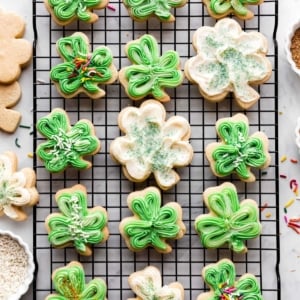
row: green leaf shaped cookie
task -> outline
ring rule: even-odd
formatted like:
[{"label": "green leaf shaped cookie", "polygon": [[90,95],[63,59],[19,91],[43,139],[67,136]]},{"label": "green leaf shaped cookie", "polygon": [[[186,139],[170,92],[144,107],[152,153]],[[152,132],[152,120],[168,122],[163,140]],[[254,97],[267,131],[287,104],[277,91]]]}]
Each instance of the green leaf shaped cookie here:
[{"label": "green leaf shaped cookie", "polygon": [[48,241],[55,247],[62,248],[72,244],[81,255],[91,255],[92,251],[89,245],[101,243],[107,240],[108,236],[107,219],[107,214],[105,209],[101,206],[97,206],[90,209],[87,208],[87,195],[85,187],[81,185],[76,185],[70,188],[59,190],[56,194],[55,198],[58,206],[61,213],[55,213],[51,214],[47,217],[45,222],[48,233]]},{"label": "green leaf shaped cookie", "polygon": [[111,52],[108,47],[103,46],[96,48],[91,54],[89,51],[89,41],[86,35],[79,32],[77,32],[70,36],[61,38],[56,43],[58,52],[64,62],[55,66],[51,69],[50,76],[61,95],[66,98],[72,98],[81,92],[84,93],[94,100],[102,97],[105,95],[105,91],[98,86],[101,84],[111,84],[117,79],[118,75],[116,68],[113,64],[113,57]]},{"label": "green leaf shaped cookie", "polygon": [[246,7],[249,5],[257,5],[261,4],[264,0],[203,0],[203,2],[206,6],[208,11],[211,16],[217,19],[219,19],[229,15],[232,14],[236,15],[238,18],[243,19],[249,19],[253,18],[254,14],[254,13]]},{"label": "green leaf shaped cookie", "polygon": [[47,9],[51,15],[54,21],[59,25],[64,26],[76,20],[78,20],[89,23],[95,23],[98,19],[98,15],[92,12],[93,9],[101,9],[107,6],[109,0],[44,0],[45,5]]},{"label": "green leaf shaped cookie", "polygon": [[131,193],[127,200],[129,209],[133,212],[134,216],[123,219],[120,224],[119,228],[122,235],[126,242],[129,249],[133,251],[140,251],[150,246],[154,248],[159,252],[164,253],[168,253],[172,251],[171,246],[165,241],[168,239],[178,239],[182,237],[186,230],[184,223],[182,221],[182,210],[178,203],[170,202],[161,207],[161,200],[160,191],[154,187],[150,187],[140,191]]},{"label": "green leaf shaped cookie", "polygon": [[239,203],[237,192],[235,186],[232,184],[227,182],[217,187],[208,188],[203,194],[204,201],[209,210],[209,214],[203,214],[197,217],[195,221],[195,227],[196,231],[200,236],[201,241],[204,247],[209,248],[218,248],[227,243],[232,250],[239,253],[243,253],[247,251],[245,241],[259,236],[261,232],[261,225],[259,220],[257,203],[253,200],[247,199]]},{"label": "green leaf shaped cookie", "polygon": [[221,140],[221,142],[211,143],[206,147],[205,151],[207,158],[210,163],[212,171],[216,176],[221,177],[227,176],[235,172],[241,180],[247,182],[251,182],[255,181],[255,176],[250,170],[251,167],[262,169],[269,166],[271,159],[268,149],[268,138],[264,133],[259,131],[249,136],[249,125],[248,118],[242,114],[237,114],[232,117],[219,119],[216,124],[217,133]]},{"label": "green leaf shaped cookie", "polygon": [[52,275],[52,279],[56,292],[56,293],[47,296],[46,300],[106,300],[106,294],[107,290],[105,282],[99,278],[92,279],[89,283],[85,284],[85,273],[83,268],[81,264],[76,261],[71,261],[67,266],[59,268],[54,271]]},{"label": "green leaf shaped cookie", "polygon": [[83,159],[83,156],[96,154],[100,149],[100,141],[95,135],[93,124],[89,121],[85,119],[78,121],[74,126],[70,126],[69,118],[64,110],[56,108],[48,115],[39,119],[36,126],[38,131],[45,137],[47,138],[47,141],[39,144],[36,150],[37,155],[45,164],[45,168],[50,172],[56,173],[64,171],[69,166],[79,169],[86,169],[91,167],[91,163]]},{"label": "green leaf shaped cookie", "polygon": [[129,13],[132,18],[137,21],[144,21],[153,16],[154,16],[163,22],[171,22],[175,21],[175,17],[170,12],[171,8],[176,8],[184,6],[188,0],[122,0]]},{"label": "green leaf shaped cookie", "polygon": [[210,286],[210,291],[205,293],[200,294],[197,298],[197,300],[263,300],[263,299],[259,285],[254,275],[247,273],[245,274],[236,281],[236,274],[235,267],[232,261],[228,259],[223,259],[218,262],[204,267],[202,271],[202,276],[206,284]]},{"label": "green leaf shaped cookie", "polygon": [[164,88],[174,88],[180,85],[184,79],[184,75],[180,68],[180,58],[177,52],[172,50],[167,51],[161,56],[160,56],[157,42],[153,36],[146,34],[140,38],[132,41],[127,44],[125,50],[126,54],[133,65],[121,69],[119,73],[119,78],[121,83],[124,87],[127,94],[132,100],[139,100],[143,99],[147,96],[152,96],[157,100],[163,102],[171,100],[169,96],[164,90]]}]

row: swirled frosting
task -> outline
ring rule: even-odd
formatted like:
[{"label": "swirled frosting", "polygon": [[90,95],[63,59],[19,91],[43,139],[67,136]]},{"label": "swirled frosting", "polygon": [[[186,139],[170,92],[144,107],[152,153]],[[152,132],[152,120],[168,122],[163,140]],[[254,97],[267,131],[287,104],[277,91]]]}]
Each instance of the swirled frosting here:
[{"label": "swirled frosting", "polygon": [[171,8],[174,8],[183,6],[186,4],[186,0],[123,0],[124,5],[128,10],[130,15],[134,20],[141,21],[147,20],[149,17],[153,16],[157,17],[160,21],[167,22],[171,22],[175,20],[174,16],[170,13]]},{"label": "swirled frosting", "polygon": [[64,61],[64,62],[55,66],[51,69],[50,76],[51,80],[55,83],[62,95],[67,98],[71,98],[80,92],[84,92],[92,98],[99,98],[105,95],[105,91],[99,88],[98,84],[109,84],[115,81],[117,77],[117,71],[113,63],[113,57],[109,48],[102,46],[97,48],[91,53],[89,53],[89,42],[87,37],[82,33],[77,32],[70,36],[61,38],[57,41],[57,51]]},{"label": "swirled frosting", "polygon": [[200,237],[203,246],[207,248],[218,248],[227,243],[232,250],[236,252],[246,252],[247,248],[245,244],[246,240],[254,238],[260,235],[261,231],[261,225],[258,216],[258,207],[255,201],[248,199],[239,203],[236,189],[234,185],[228,182],[216,187],[208,188],[204,193],[203,197],[206,205],[209,210],[209,214],[204,214],[197,217],[195,221],[195,228]]},{"label": "swirled frosting", "polygon": [[90,255],[91,251],[88,245],[93,244],[97,244],[105,241],[108,237],[108,231],[106,226],[107,222],[107,214],[104,208],[98,206],[91,209],[87,209],[87,196],[85,187],[81,185],[76,185],[71,188],[61,190],[57,192],[56,197],[57,204],[61,213],[54,213],[49,215],[46,220],[46,225],[48,232],[48,241],[55,247],[64,247],[71,243],[81,255]]},{"label": "swirled frosting", "polygon": [[254,84],[260,84],[266,81],[270,78],[272,71],[272,67],[270,62],[266,56],[268,49],[267,40],[260,32],[243,32],[238,22],[232,19],[224,18],[216,23],[215,27],[204,26],[199,28],[195,33],[193,37],[193,45],[197,52],[197,55],[188,60],[185,65],[185,71],[186,75],[191,82],[197,84],[203,97],[214,102],[222,100],[227,96],[232,91],[237,102],[242,108],[247,109],[256,103],[260,97],[256,90],[249,85]]},{"label": "swirled frosting", "polygon": [[206,284],[208,284],[210,288],[210,292],[200,294],[197,298],[197,300],[202,300],[206,299],[217,300],[217,299],[224,300],[240,300],[244,299],[259,300],[263,300],[258,282],[254,275],[247,273],[245,274],[236,281],[236,274],[235,267],[232,261],[228,259],[223,259],[218,262],[204,267],[202,271],[202,276]]},{"label": "swirled frosting", "polygon": [[188,141],[190,134],[190,124],[182,117],[178,116],[174,116],[165,121],[166,113],[163,105],[154,100],[148,100],[143,103],[140,108],[130,107],[125,108],[120,112],[118,122],[121,129],[126,135],[115,139],[111,144],[110,151],[113,158],[122,164],[125,176],[132,181],[144,181],[153,172],[156,181],[161,188],[165,190],[170,188],[176,184],[180,179],[177,173],[172,168],[176,167],[188,165],[191,161],[193,154],[193,150]]},{"label": "swirled frosting", "polygon": [[177,282],[162,286],[162,282],[161,275],[158,269],[152,266],[148,266],[142,270],[135,272],[129,276],[128,283],[131,288],[138,297],[133,299],[127,299],[130,300],[163,300],[184,300],[184,292],[183,288],[181,284]]},{"label": "swirled frosting", "polygon": [[26,219],[27,215],[22,209],[22,206],[33,205],[37,203],[39,197],[35,186],[36,179],[34,171],[28,167],[17,172],[17,159],[16,155],[12,152],[5,152],[2,154],[0,154],[0,216],[4,214],[14,220],[19,221]]},{"label": "swirled frosting", "polygon": [[128,198],[128,206],[135,216],[123,219],[120,225],[120,232],[125,239],[128,247],[134,251],[140,251],[150,246],[163,253],[169,253],[172,249],[170,245],[166,243],[166,239],[179,239],[185,234],[185,226],[182,221],[182,214],[181,207],[175,202],[168,203],[161,208],[161,198],[159,190],[153,186],[142,191],[130,194]]},{"label": "swirled frosting", "polygon": [[76,300],[74,299],[83,300],[106,300],[106,290],[107,290],[105,282],[101,279],[97,278],[93,279],[87,284],[85,282],[85,273],[83,268],[81,264],[76,261],[71,261],[67,266],[59,268],[54,271],[52,275],[52,279],[56,292],[56,293],[47,296],[46,300]]},{"label": "swirled frosting", "polygon": [[90,23],[94,22],[98,20],[97,14],[92,13],[92,9],[99,9],[103,8],[107,5],[108,1],[106,0],[44,0],[46,7],[49,11],[53,17],[54,21],[60,25],[66,25],[77,19],[81,21]]},{"label": "swirled frosting", "polygon": [[134,100],[139,100],[144,98],[148,95],[152,96],[156,99],[162,101],[169,101],[170,99],[169,95],[165,93],[164,89],[165,87],[174,88],[181,84],[184,78],[183,72],[180,69],[180,59],[178,53],[175,51],[170,50],[165,52],[162,56],[159,56],[159,51],[157,42],[153,36],[146,34],[139,39],[129,42],[126,46],[126,54],[133,65],[120,69],[120,81],[129,97]]},{"label": "swirled frosting", "polygon": [[66,113],[63,109],[56,108],[48,115],[38,120],[36,127],[41,134],[48,139],[47,141],[38,145],[36,152],[39,158],[44,161],[47,170],[54,173],[64,171],[69,165],[79,169],[85,169],[91,166],[91,163],[83,159],[83,156],[97,153],[100,148],[100,142],[95,135],[93,124],[84,119],[79,121],[73,126],[71,127]]},{"label": "swirled frosting", "polygon": [[204,3],[207,7],[209,12],[213,17],[217,18],[221,18],[228,15],[232,13],[241,18],[242,19],[249,19],[253,17],[253,12],[248,9],[247,10],[247,5],[256,5],[260,4],[264,1],[262,0],[209,0],[203,0]]},{"label": "swirled frosting", "polygon": [[262,132],[257,132],[250,136],[249,135],[249,125],[247,117],[242,114],[237,114],[231,118],[224,118],[217,121],[216,126],[217,133],[222,142],[208,144],[205,152],[208,159],[211,164],[211,167],[215,175],[221,177],[227,176],[235,172],[241,180],[249,182],[255,181],[255,177],[250,170],[251,167],[258,168],[266,168],[270,163],[271,158],[268,152],[268,137]]}]

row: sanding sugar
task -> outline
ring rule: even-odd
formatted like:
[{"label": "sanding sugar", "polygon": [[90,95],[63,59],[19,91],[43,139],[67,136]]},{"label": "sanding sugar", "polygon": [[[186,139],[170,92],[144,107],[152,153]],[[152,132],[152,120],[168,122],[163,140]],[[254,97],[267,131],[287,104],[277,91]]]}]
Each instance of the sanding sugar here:
[{"label": "sanding sugar", "polygon": [[7,299],[10,295],[14,295],[22,284],[28,275],[28,256],[24,248],[14,239],[8,235],[0,234],[0,299],[3,300]]}]

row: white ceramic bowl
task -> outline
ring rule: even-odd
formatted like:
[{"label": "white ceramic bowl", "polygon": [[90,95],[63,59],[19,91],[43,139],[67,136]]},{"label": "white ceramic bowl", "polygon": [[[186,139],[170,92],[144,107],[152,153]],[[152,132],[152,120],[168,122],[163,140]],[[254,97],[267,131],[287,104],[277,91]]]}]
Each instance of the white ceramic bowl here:
[{"label": "white ceramic bowl", "polygon": [[[25,271],[26,275],[23,281],[15,291],[5,299],[10,300],[16,300],[20,299],[21,296],[26,293],[33,279],[35,267],[33,259],[33,256],[27,244],[22,240],[20,236],[16,235],[9,231],[0,230],[0,238],[1,240],[1,236],[7,236],[11,238],[11,239],[15,241],[24,249],[24,253],[25,253],[28,259],[27,260],[27,270]],[[3,260],[3,255],[2,258]],[[12,276],[13,278],[13,273]]]},{"label": "white ceramic bowl", "polygon": [[292,58],[291,51],[290,52],[291,41],[294,35],[295,31],[299,28],[300,28],[300,20],[296,21],[298,22],[293,23],[289,30],[287,35],[285,48],[287,59],[290,64],[293,71],[300,76],[300,68],[298,68]]}]

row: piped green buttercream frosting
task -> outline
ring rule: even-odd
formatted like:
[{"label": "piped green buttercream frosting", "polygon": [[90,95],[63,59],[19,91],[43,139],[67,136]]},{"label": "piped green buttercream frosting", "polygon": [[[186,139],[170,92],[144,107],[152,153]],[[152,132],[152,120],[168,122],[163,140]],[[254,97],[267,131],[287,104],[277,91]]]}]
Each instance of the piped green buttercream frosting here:
[{"label": "piped green buttercream frosting", "polygon": [[212,300],[241,300],[245,299],[258,300],[263,300],[259,284],[255,276],[249,273],[245,274],[236,281],[236,271],[233,262],[228,259],[223,259],[218,262],[204,267],[202,272],[202,276],[205,282],[211,288],[210,292],[201,294],[198,296],[197,300],[201,300],[205,299]]},{"label": "piped green buttercream frosting", "polygon": [[56,108],[48,115],[38,120],[36,127],[39,132],[48,140],[40,144],[39,144],[36,150],[37,156],[45,163],[45,167],[48,171],[56,173],[63,171],[69,166],[72,166],[79,169],[85,169],[91,166],[91,163],[83,159],[83,156],[94,154],[100,149],[100,141],[95,135],[93,124],[86,120],[80,120],[73,126],[70,125],[69,120],[65,111],[61,109]]},{"label": "piped green buttercream frosting", "polygon": [[183,73],[180,69],[180,59],[178,53],[172,50],[167,51],[161,56],[160,56],[157,42],[153,36],[149,35],[144,35],[137,40],[132,41],[127,45],[126,52],[129,59],[133,64],[133,65],[123,68],[120,72],[120,78],[121,82],[126,89],[127,94],[134,100],[142,99],[151,94],[156,99],[162,101],[167,101],[171,98],[165,93],[164,88],[174,88],[178,86],[182,83],[184,77]]},{"label": "piped green buttercream frosting", "polygon": [[57,42],[57,51],[64,61],[64,62],[55,66],[51,69],[50,76],[51,80],[55,82],[62,93],[66,97],[72,97],[81,91],[92,96],[95,94],[100,97],[105,94],[104,90],[100,89],[99,84],[109,84],[116,80],[117,72],[113,64],[113,57],[111,52],[107,47],[103,46],[96,48],[91,54],[89,51],[89,45],[87,37],[82,33],[74,33],[72,36],[60,38]]},{"label": "piped green buttercream frosting", "polygon": [[261,225],[258,216],[258,207],[255,201],[247,199],[239,203],[236,189],[234,185],[230,183],[225,183],[219,186],[207,189],[204,193],[204,201],[209,210],[209,214],[204,214],[197,217],[195,221],[195,227],[197,232],[200,236],[201,241],[204,247],[209,248],[218,248],[227,243],[232,250],[239,253],[247,251],[245,241],[259,236],[261,229]]},{"label": "piped green buttercream frosting", "polygon": [[182,222],[181,208],[176,202],[169,203],[161,207],[161,197],[158,189],[151,187],[139,193],[134,193],[128,197],[128,206],[135,216],[123,219],[120,225],[120,230],[127,242],[130,248],[136,251],[142,250],[149,246],[153,247],[160,252],[166,253],[171,251],[171,246],[165,241],[168,239],[177,239],[183,236],[186,228]]}]

